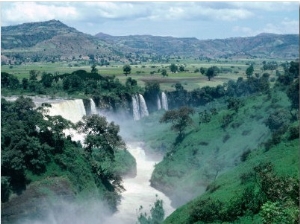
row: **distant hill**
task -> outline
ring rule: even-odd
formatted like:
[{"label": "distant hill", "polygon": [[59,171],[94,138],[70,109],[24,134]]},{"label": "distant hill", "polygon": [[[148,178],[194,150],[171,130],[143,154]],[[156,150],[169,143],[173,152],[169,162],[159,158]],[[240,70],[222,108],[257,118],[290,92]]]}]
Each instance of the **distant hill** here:
[{"label": "distant hill", "polygon": [[94,36],[86,34],[68,26],[57,20],[51,20],[44,22],[25,23],[20,25],[1,27],[1,52],[2,58],[22,61],[27,60],[31,61],[38,60],[57,60],[77,58],[89,59],[90,57],[101,58],[107,57],[114,58],[122,58],[126,54],[149,54],[159,56],[166,56],[170,55],[192,57],[196,58],[200,57],[205,58],[257,58],[255,57],[268,58],[295,59],[299,57],[299,35],[293,34],[282,35],[272,34],[262,34],[252,37],[242,37],[222,39],[206,40],[199,40],[195,38],[181,38],[144,35],[116,36],[100,33]]},{"label": "distant hill", "polygon": [[218,58],[219,57],[235,57],[233,56],[241,57],[246,56],[251,57],[274,58],[295,58],[299,57],[299,35],[293,34],[282,35],[272,34],[262,34],[252,37],[242,37],[222,39],[206,40],[199,40],[195,38],[183,38],[165,37],[146,35],[114,36],[106,35],[101,33],[94,36],[113,45],[121,47],[126,51],[131,52],[149,53],[161,55],[169,55],[171,54],[187,56],[206,57]]},{"label": "distant hill", "polygon": [[13,26],[1,27],[1,50],[3,55],[9,56],[13,55],[15,57],[28,57],[34,59],[37,57],[40,59],[55,58],[68,58],[91,55],[91,54],[96,55],[97,54],[106,55],[117,54],[105,43],[91,35],[80,32],[73,28],[69,27],[57,20],[51,20],[46,22],[26,23],[19,25]]}]

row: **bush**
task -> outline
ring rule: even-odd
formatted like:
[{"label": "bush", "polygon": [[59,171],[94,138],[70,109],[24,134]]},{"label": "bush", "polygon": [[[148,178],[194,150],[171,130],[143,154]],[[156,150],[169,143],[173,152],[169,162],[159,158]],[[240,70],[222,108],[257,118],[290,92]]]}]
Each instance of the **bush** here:
[{"label": "bush", "polygon": [[293,140],[299,138],[299,125],[297,126],[293,126],[289,128],[289,140]]},{"label": "bush", "polygon": [[221,120],[221,126],[223,129],[227,128],[229,124],[233,121],[233,114],[227,114],[223,116]]},{"label": "bush", "polygon": [[244,151],[241,156],[240,158],[242,162],[245,162],[248,158],[251,152],[251,150],[247,149],[249,150]]}]

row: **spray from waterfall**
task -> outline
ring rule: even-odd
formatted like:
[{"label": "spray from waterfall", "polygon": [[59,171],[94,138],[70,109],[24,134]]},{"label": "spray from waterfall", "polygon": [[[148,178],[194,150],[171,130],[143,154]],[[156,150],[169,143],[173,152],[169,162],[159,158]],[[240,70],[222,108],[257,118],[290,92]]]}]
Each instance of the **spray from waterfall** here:
[{"label": "spray from waterfall", "polygon": [[168,103],[167,96],[163,91],[162,94],[162,108],[167,111],[168,109]]}]

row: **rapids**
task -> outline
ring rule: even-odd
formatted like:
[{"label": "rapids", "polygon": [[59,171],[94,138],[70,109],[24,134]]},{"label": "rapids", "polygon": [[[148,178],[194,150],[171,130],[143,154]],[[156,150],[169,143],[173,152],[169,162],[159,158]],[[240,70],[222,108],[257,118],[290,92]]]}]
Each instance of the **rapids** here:
[{"label": "rapids", "polygon": [[150,210],[156,200],[156,194],[159,199],[163,200],[163,206],[165,213],[165,217],[171,214],[175,209],[171,206],[171,202],[169,198],[161,192],[155,189],[150,186],[150,180],[152,172],[153,172],[155,163],[160,161],[149,160],[147,159],[141,143],[136,142],[126,143],[127,147],[127,150],[135,157],[137,165],[137,173],[136,177],[132,178],[123,178],[123,186],[125,187],[126,191],[123,192],[121,202],[117,209],[120,210],[110,218],[106,224],[112,223],[121,224],[132,224],[136,223],[139,212],[138,211],[141,205],[143,208],[142,212],[147,212],[148,216],[150,214]]}]

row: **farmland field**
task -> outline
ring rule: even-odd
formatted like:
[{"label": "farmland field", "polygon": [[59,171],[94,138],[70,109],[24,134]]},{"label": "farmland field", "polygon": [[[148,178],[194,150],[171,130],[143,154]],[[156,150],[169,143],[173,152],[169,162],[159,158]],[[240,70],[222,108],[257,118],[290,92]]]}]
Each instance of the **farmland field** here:
[{"label": "farmland field", "polygon": [[[140,86],[144,86],[145,82],[156,81],[160,83],[162,90],[170,90],[174,89],[174,84],[180,82],[186,90],[191,90],[199,87],[208,86],[215,87],[213,86],[221,85],[229,80],[235,80],[240,77],[246,78],[245,70],[246,70],[250,63],[254,63],[254,73],[261,73],[262,61],[264,60],[245,60],[210,60],[210,61],[186,59],[178,60],[173,59],[168,63],[141,63],[137,65],[131,65],[131,73],[127,77],[123,73],[123,67],[124,63],[112,63],[107,66],[97,66],[98,73],[104,76],[114,76],[120,80],[123,84],[129,76],[136,80]],[[2,72],[6,72],[14,75],[21,79],[29,77],[29,72],[33,70],[55,74],[56,73],[60,74],[71,73],[77,70],[81,70],[91,71],[91,65],[86,61],[72,61],[70,62],[46,62],[42,63],[38,62],[32,63],[24,63],[20,65],[2,65],[1,68]],[[206,76],[195,70],[202,67],[207,69],[211,66],[216,66],[222,71],[209,82]],[[184,71],[180,72],[172,73],[169,68],[171,63],[184,66]],[[161,69],[166,69],[168,76],[164,78],[161,74]],[[274,71],[268,71],[271,75],[271,77],[275,75]],[[279,72],[283,71],[281,66],[278,67]],[[277,61],[278,65],[284,61]]]}]

